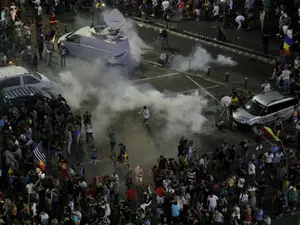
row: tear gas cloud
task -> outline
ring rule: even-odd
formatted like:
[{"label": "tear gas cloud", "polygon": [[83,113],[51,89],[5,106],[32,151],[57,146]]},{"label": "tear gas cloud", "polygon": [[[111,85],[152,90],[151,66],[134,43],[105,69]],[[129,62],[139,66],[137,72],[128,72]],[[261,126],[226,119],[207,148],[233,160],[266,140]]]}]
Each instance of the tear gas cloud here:
[{"label": "tear gas cloud", "polygon": [[[106,131],[123,112],[130,111],[138,111],[145,105],[149,107],[153,119],[161,121],[164,127],[162,131],[165,138],[174,135],[183,134],[188,131],[197,132],[201,132],[201,129],[207,120],[201,113],[203,109],[207,106],[207,102],[203,95],[196,93],[192,95],[178,95],[174,97],[169,97],[155,90],[144,92],[133,86],[131,82],[127,80],[126,71],[122,68],[116,67],[108,67],[100,61],[96,63],[82,62],[78,63],[76,59],[70,59],[68,63],[73,68],[69,71],[61,72],[56,78],[53,85],[54,90],[63,95],[67,100],[73,110],[79,110],[84,103],[96,98],[97,105],[94,106],[92,111],[93,119],[93,129],[96,135],[103,135]],[[140,62],[143,53],[151,48],[138,35],[133,22],[127,21],[126,25],[122,28],[121,32],[127,36],[130,42],[131,51],[132,57],[136,62]],[[203,62],[203,67],[212,60],[208,57],[207,61]],[[137,118],[139,123],[142,118]],[[83,25],[89,25],[88,21]],[[202,48],[202,52],[206,51]],[[197,60],[195,57],[195,65]],[[80,19],[75,20],[80,22]]]},{"label": "tear gas cloud", "polygon": [[189,55],[188,57],[180,56],[175,56],[173,60],[172,67],[177,70],[182,71],[186,71],[190,69],[195,70],[200,70],[204,71],[207,70],[208,66],[211,64],[215,64],[225,66],[235,66],[236,62],[231,59],[231,57],[227,57],[223,55],[218,55],[216,59],[213,58],[211,54],[206,51],[207,50],[201,47],[202,46],[197,46],[194,52]]}]

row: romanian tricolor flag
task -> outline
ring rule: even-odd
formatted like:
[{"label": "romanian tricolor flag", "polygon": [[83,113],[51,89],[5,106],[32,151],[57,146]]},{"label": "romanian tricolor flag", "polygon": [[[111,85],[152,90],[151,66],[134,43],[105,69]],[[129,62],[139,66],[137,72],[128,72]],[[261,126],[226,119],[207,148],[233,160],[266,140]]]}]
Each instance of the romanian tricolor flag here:
[{"label": "romanian tricolor flag", "polygon": [[293,44],[294,43],[292,38],[288,37],[288,35],[286,35],[284,40],[283,47],[284,53],[287,55],[291,54],[291,49],[290,49]]},{"label": "romanian tricolor flag", "polygon": [[262,129],[262,131],[265,137],[267,138],[271,138],[278,142],[280,142],[280,139],[273,133],[272,129],[266,126],[265,125]]}]

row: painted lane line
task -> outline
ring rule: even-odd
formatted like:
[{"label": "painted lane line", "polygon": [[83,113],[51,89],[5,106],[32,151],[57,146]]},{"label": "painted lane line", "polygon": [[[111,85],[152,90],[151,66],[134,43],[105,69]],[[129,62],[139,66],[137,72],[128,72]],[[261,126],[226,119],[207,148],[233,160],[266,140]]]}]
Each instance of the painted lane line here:
[{"label": "painted lane line", "polygon": [[205,87],[206,90],[212,89],[220,87],[220,85],[212,85],[214,86]]},{"label": "painted lane line", "polygon": [[[209,82],[214,83],[221,86],[228,87],[228,84],[221,82],[208,78],[204,75],[198,74],[193,74],[185,71],[181,71],[175,70],[171,68],[166,68],[172,71],[176,71],[176,72],[184,74],[190,76],[200,78],[204,80]],[[160,67],[164,67],[162,65],[154,61],[149,60],[145,59],[142,60],[150,64],[156,65]]]},{"label": "painted lane line", "polygon": [[153,77],[144,78],[131,81],[133,83],[142,81],[146,81],[156,79],[168,77],[178,75],[180,74],[177,72],[174,73],[166,74]]},{"label": "painted lane line", "polygon": [[205,91],[205,93],[218,102],[220,102],[220,100],[218,99],[212,94],[208,91],[201,85],[189,76],[186,75],[185,77],[197,86],[204,91]]}]

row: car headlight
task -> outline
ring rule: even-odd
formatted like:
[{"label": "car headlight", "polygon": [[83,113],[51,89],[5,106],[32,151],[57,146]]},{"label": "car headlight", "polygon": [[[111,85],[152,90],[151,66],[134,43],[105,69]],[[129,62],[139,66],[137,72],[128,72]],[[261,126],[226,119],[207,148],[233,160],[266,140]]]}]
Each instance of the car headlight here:
[{"label": "car headlight", "polygon": [[106,4],[102,3],[102,7],[105,7],[105,5]]}]

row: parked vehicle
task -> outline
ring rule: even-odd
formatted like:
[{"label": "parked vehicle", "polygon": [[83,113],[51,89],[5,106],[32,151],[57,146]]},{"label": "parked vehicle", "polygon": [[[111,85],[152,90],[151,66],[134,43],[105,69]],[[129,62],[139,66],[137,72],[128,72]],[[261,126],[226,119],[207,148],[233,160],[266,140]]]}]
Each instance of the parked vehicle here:
[{"label": "parked vehicle", "polygon": [[233,121],[234,125],[241,126],[246,126],[251,127],[255,125],[262,124],[270,124],[274,123],[276,119],[280,118],[282,121],[289,120],[292,116],[294,110],[294,106],[299,102],[297,96],[287,96],[283,95],[277,91],[270,91],[272,92],[263,93],[256,95],[250,100],[247,102],[243,108],[239,108],[232,113]]},{"label": "parked vehicle", "polygon": [[34,107],[38,104],[43,104],[47,103],[50,107],[58,109],[64,112],[69,112],[70,108],[66,102],[62,100],[53,92],[47,91],[33,87],[19,87],[17,88],[6,88],[0,91],[0,115],[4,115],[9,109],[11,107],[22,108],[20,107],[26,106],[29,110]]},{"label": "parked vehicle", "polygon": [[0,89],[11,87],[11,88],[22,87],[35,87],[41,89],[51,89],[51,83],[49,79],[44,75],[40,73],[36,72],[30,72],[26,69],[24,67],[18,66],[8,66],[4,67],[0,67]]}]

